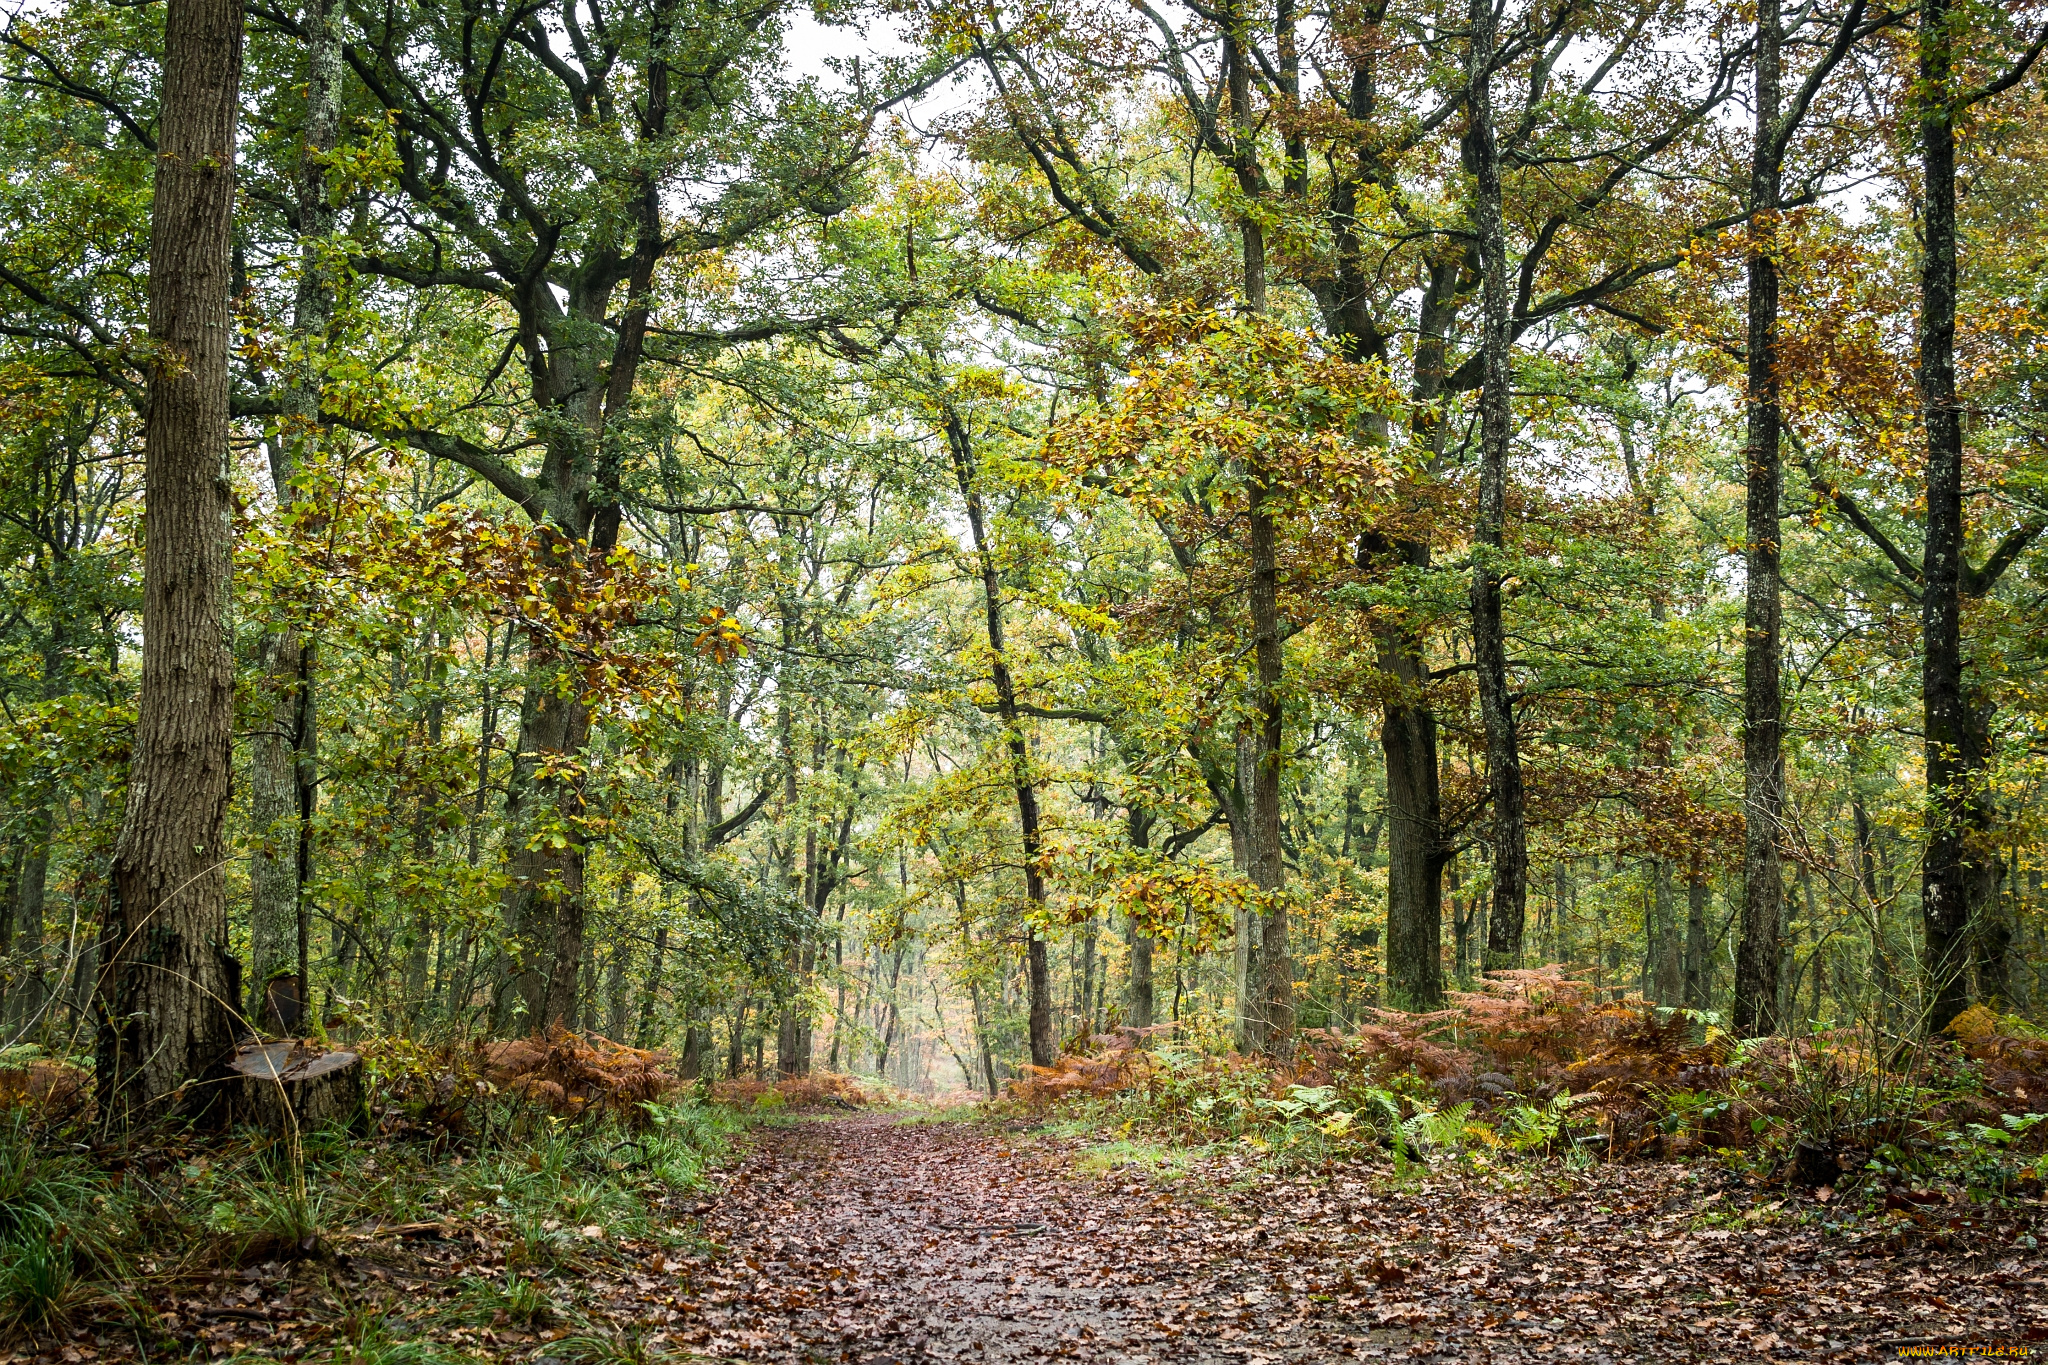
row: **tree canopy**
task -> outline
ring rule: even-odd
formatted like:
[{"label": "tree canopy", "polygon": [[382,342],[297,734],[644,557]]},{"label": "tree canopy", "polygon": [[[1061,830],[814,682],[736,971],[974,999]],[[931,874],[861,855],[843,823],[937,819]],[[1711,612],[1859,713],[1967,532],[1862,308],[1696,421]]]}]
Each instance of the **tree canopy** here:
[{"label": "tree canopy", "polygon": [[[2048,549],[2041,6],[1560,3],[828,5],[761,0],[247,0],[216,152],[196,153],[190,6],[55,0],[14,10],[0,45],[0,943],[8,1043],[120,1058],[147,924],[218,945],[214,1002],[250,1031],[521,1035],[560,1026],[676,1051],[689,1074],[860,1069],[913,1086],[986,1087],[1114,1026],[1175,1026],[1198,1047],[1283,1052],[1305,1033],[1435,1007],[1488,972],[1558,962],[1602,991],[1713,1014],[1748,1036],[1864,1019],[1905,1038],[1941,1029],[1973,1002],[2039,1020],[2048,1005]],[[225,406],[166,445],[210,339],[221,342]],[[179,206],[232,169],[219,233],[175,258]],[[177,703],[222,642],[217,718]],[[194,776],[206,745],[228,746],[225,794]],[[180,293],[222,320],[177,331]]]}]

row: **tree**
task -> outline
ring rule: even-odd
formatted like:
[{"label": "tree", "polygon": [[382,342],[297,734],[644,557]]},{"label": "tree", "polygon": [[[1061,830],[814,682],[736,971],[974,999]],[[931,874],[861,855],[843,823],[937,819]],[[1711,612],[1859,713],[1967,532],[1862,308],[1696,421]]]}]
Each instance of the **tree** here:
[{"label": "tree", "polygon": [[202,1083],[219,1073],[232,1042],[240,965],[229,955],[224,876],[234,681],[226,634],[231,523],[227,474],[230,260],[243,22],[238,0],[170,0],[166,12],[156,179],[151,210],[149,310],[151,346],[146,434],[144,602],[141,700],[123,824],[114,862],[112,906],[102,931],[97,1082],[104,1121],[127,1126],[175,1109],[203,1109],[212,1097]]},{"label": "tree", "polygon": [[1964,424],[1957,396],[1955,348],[1959,241],[1957,229],[1956,122],[1970,107],[2020,83],[2048,45],[2048,29],[2001,72],[1974,90],[1957,88],[1957,31],[1969,12],[1944,0],[1923,0],[1919,15],[1917,108],[1923,191],[1918,385],[1925,444],[1926,529],[1921,568],[1922,686],[1927,794],[1927,845],[1922,867],[1922,913],[1929,998],[1926,1027],[1943,1029],[1969,1004],[1968,972],[1977,928],[1991,918],[2000,872],[1986,842],[1992,812],[1985,784],[1989,760],[1986,726],[1968,671],[1961,629],[1964,596],[1981,597],[2045,528],[2048,520],[2027,521],[2005,538],[1980,569],[1966,559]]},{"label": "tree", "polygon": [[1473,227],[1481,277],[1479,485],[1470,600],[1474,658],[1486,751],[1492,830],[1492,900],[1484,958],[1487,969],[1520,968],[1526,911],[1528,853],[1522,768],[1503,628],[1501,559],[1505,549],[1507,467],[1512,421],[1509,343],[1510,303],[1507,286],[1500,157],[1493,122],[1492,82],[1497,40],[1494,0],[1472,0],[1467,63],[1467,141],[1474,174]]},{"label": "tree", "polygon": [[[287,1029],[309,1007],[310,935],[308,903],[318,742],[314,693],[315,642],[297,631],[280,629],[266,632],[259,643],[263,688],[262,723],[250,742],[251,820],[258,834],[251,865],[251,957],[249,1015],[267,1029]],[[301,238],[292,325],[297,373],[289,378],[280,430],[269,440],[271,485],[280,512],[301,495],[300,468],[320,429],[320,367],[336,302],[332,234],[336,217],[329,190],[330,165],[340,134],[343,69],[336,0],[310,0],[302,19],[305,42],[305,112],[297,150],[295,224]],[[275,991],[272,984],[288,974],[287,991]]]},{"label": "tree", "polygon": [[1779,275],[1777,225],[1783,199],[1783,173],[1788,150],[1816,95],[1858,36],[1866,6],[1856,0],[1836,25],[1829,47],[1811,69],[1788,110],[1783,107],[1783,26],[1777,0],[1760,0],[1756,20],[1753,154],[1750,167],[1745,411],[1744,834],[1744,897],[1732,1019],[1737,1034],[1751,1036],[1775,1032],[1784,919],[1780,850],[1784,794],[1781,604],[1782,477],[1779,336]]}]

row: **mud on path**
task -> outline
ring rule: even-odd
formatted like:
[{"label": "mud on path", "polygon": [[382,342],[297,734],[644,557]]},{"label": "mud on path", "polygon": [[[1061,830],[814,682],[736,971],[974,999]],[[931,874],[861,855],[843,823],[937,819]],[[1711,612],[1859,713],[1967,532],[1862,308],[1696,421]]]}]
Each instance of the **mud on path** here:
[{"label": "mud on path", "polygon": [[1461,1178],[1390,1190],[1384,1168],[1342,1166],[1289,1182],[1224,1158],[1169,1188],[1129,1170],[1088,1177],[1071,1169],[1077,1141],[1007,1134],[962,1122],[907,1124],[885,1115],[766,1130],[702,1216],[715,1253],[687,1264],[667,1338],[692,1356],[774,1362],[1090,1361],[1145,1365],[1269,1364],[1361,1358],[1608,1362],[1896,1359],[1904,1343],[2048,1342],[2048,1280],[2013,1213],[1917,1219],[1917,1226],[1787,1221],[1805,1211],[1778,1192],[1715,1185],[1697,1169],[1625,1166],[1524,1193],[1503,1193]]}]

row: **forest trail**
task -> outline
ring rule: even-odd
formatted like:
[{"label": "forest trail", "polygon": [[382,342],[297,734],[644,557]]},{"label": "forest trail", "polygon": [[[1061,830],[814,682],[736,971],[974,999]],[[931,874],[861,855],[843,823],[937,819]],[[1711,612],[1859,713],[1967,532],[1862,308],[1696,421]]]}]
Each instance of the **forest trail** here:
[{"label": "forest trail", "polygon": [[1390,1191],[1383,1168],[1339,1168],[1289,1183],[1224,1159],[1172,1189],[1128,1168],[1089,1176],[1073,1169],[1081,1139],[1011,1134],[964,1122],[909,1123],[883,1114],[768,1129],[703,1214],[703,1231],[719,1250],[689,1267],[669,1337],[694,1355],[770,1362],[1093,1361],[1111,1365],[1261,1365],[1356,1358],[1607,1362],[1895,1359],[1904,1343],[2048,1339],[2048,1283],[2033,1253],[2012,1249],[2013,1230],[1960,1220],[1946,1247],[1792,1223],[1782,1193],[1715,1185],[1680,1166],[1609,1167],[1563,1188],[1505,1192],[1461,1176]]},{"label": "forest trail", "polygon": [[866,1115],[766,1132],[705,1217],[705,1234],[729,1250],[713,1267],[685,1340],[707,1353],[779,1361],[1019,1361],[1185,1362],[1329,1359],[1337,1348],[1321,1324],[1296,1320],[1283,1293],[1264,1292],[1241,1252],[1251,1229],[1228,1211],[1205,1208],[1140,1181],[1078,1177],[1068,1171],[1068,1144],[1018,1138],[965,1122],[905,1123],[889,1116]]}]

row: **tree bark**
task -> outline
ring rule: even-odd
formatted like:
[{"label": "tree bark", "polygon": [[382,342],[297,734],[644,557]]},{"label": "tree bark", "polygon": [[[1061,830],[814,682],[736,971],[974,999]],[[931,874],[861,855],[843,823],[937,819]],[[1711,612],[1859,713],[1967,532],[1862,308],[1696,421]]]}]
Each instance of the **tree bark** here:
[{"label": "tree bark", "polygon": [[230,256],[243,13],[238,0],[168,0],[149,260],[149,333],[152,345],[145,441],[144,658],[126,809],[114,856],[113,895],[103,929],[97,1073],[101,1120],[120,1129],[177,1109],[201,1111],[215,1095],[198,1081],[222,1077],[232,1043],[240,964],[228,954],[224,840],[233,726],[233,670],[228,641],[231,527],[228,391]]},{"label": "tree bark", "polygon": [[[1428,1010],[1442,1006],[1442,876],[1450,858],[1450,834],[1443,816],[1437,725],[1428,692],[1430,670],[1420,635],[1396,619],[1375,623],[1376,662],[1389,687],[1382,704],[1381,744],[1387,794],[1388,876],[1386,1003],[1393,1008]],[[1435,416],[1446,373],[1446,335],[1456,313],[1457,269],[1451,263],[1433,262],[1419,317],[1413,390],[1417,412],[1416,440],[1440,457],[1444,424]],[[1358,540],[1356,567],[1363,573],[1380,567],[1423,573],[1431,569],[1432,549],[1426,540],[1395,539],[1370,531]]]},{"label": "tree bark", "polygon": [[1652,981],[1656,1000],[1661,1004],[1675,1006],[1685,1003],[1685,952],[1683,936],[1676,909],[1671,864],[1661,859],[1653,859],[1651,864],[1652,892],[1656,929],[1652,945]]},{"label": "tree bark", "polygon": [[1381,639],[1378,662],[1400,690],[1384,704],[1381,738],[1386,761],[1388,824],[1388,918],[1386,962],[1388,1004],[1393,1008],[1421,1011],[1436,1009],[1443,1004],[1442,939],[1442,877],[1449,858],[1442,822],[1436,721],[1422,693],[1426,675],[1418,651]]},{"label": "tree bark", "polygon": [[1963,445],[1954,366],[1957,261],[1952,19],[1948,0],[1923,0],[1919,38],[1923,193],[1919,388],[1925,439],[1926,520],[1922,591],[1924,744],[1928,805],[1922,895],[1929,1033],[1945,1028],[1967,1005],[1972,852],[1966,839],[1977,761],[1964,684],[1960,617],[1963,543]]},{"label": "tree bark", "polygon": [[[534,666],[524,691],[519,738],[506,798],[508,835],[512,844],[503,912],[512,932],[508,1005],[516,1004],[523,1015],[519,1031],[544,1031],[555,1023],[570,1027],[577,1016],[577,980],[583,939],[585,846],[581,787],[573,768],[588,739],[590,713],[578,696],[561,696],[547,667]],[[501,1027],[511,1020],[501,1014]]]},{"label": "tree bark", "polygon": [[1029,985],[1029,1044],[1034,1066],[1050,1067],[1057,1058],[1057,1042],[1052,1021],[1051,994],[1046,946],[1040,930],[1047,899],[1041,863],[1040,809],[1030,759],[1005,650],[1000,577],[988,542],[971,438],[957,415],[948,413],[945,432],[957,482],[965,503],[982,585],[986,628],[991,651],[992,678],[1010,757],[1011,777],[1019,813],[1027,907],[1027,969]]},{"label": "tree bark", "polygon": [[1746,421],[1746,558],[1744,682],[1744,897],[1732,1016],[1733,1031],[1746,1038],[1778,1030],[1779,967],[1784,926],[1783,888],[1779,849],[1783,786],[1780,608],[1781,483],[1779,381],[1777,363],[1779,281],[1775,237],[1782,171],[1778,140],[1781,93],[1779,0],[1758,0],[1755,135],[1750,192]]},{"label": "tree bark", "polygon": [[1709,1007],[1709,984],[1711,980],[1711,965],[1708,961],[1709,948],[1707,915],[1709,889],[1703,870],[1694,865],[1687,879],[1687,911],[1683,973],[1683,1003],[1688,1008],[1702,1011]]},{"label": "tree bark", "polygon": [[1482,966],[1487,970],[1520,968],[1526,919],[1527,843],[1523,777],[1504,637],[1501,560],[1505,547],[1505,500],[1512,417],[1509,352],[1510,301],[1507,282],[1500,157],[1493,124],[1491,79],[1497,40],[1494,0],[1472,0],[1467,79],[1468,137],[1475,176],[1474,227],[1480,263],[1482,307],[1479,480],[1470,599],[1476,676],[1485,740],[1492,823],[1492,900]]}]

